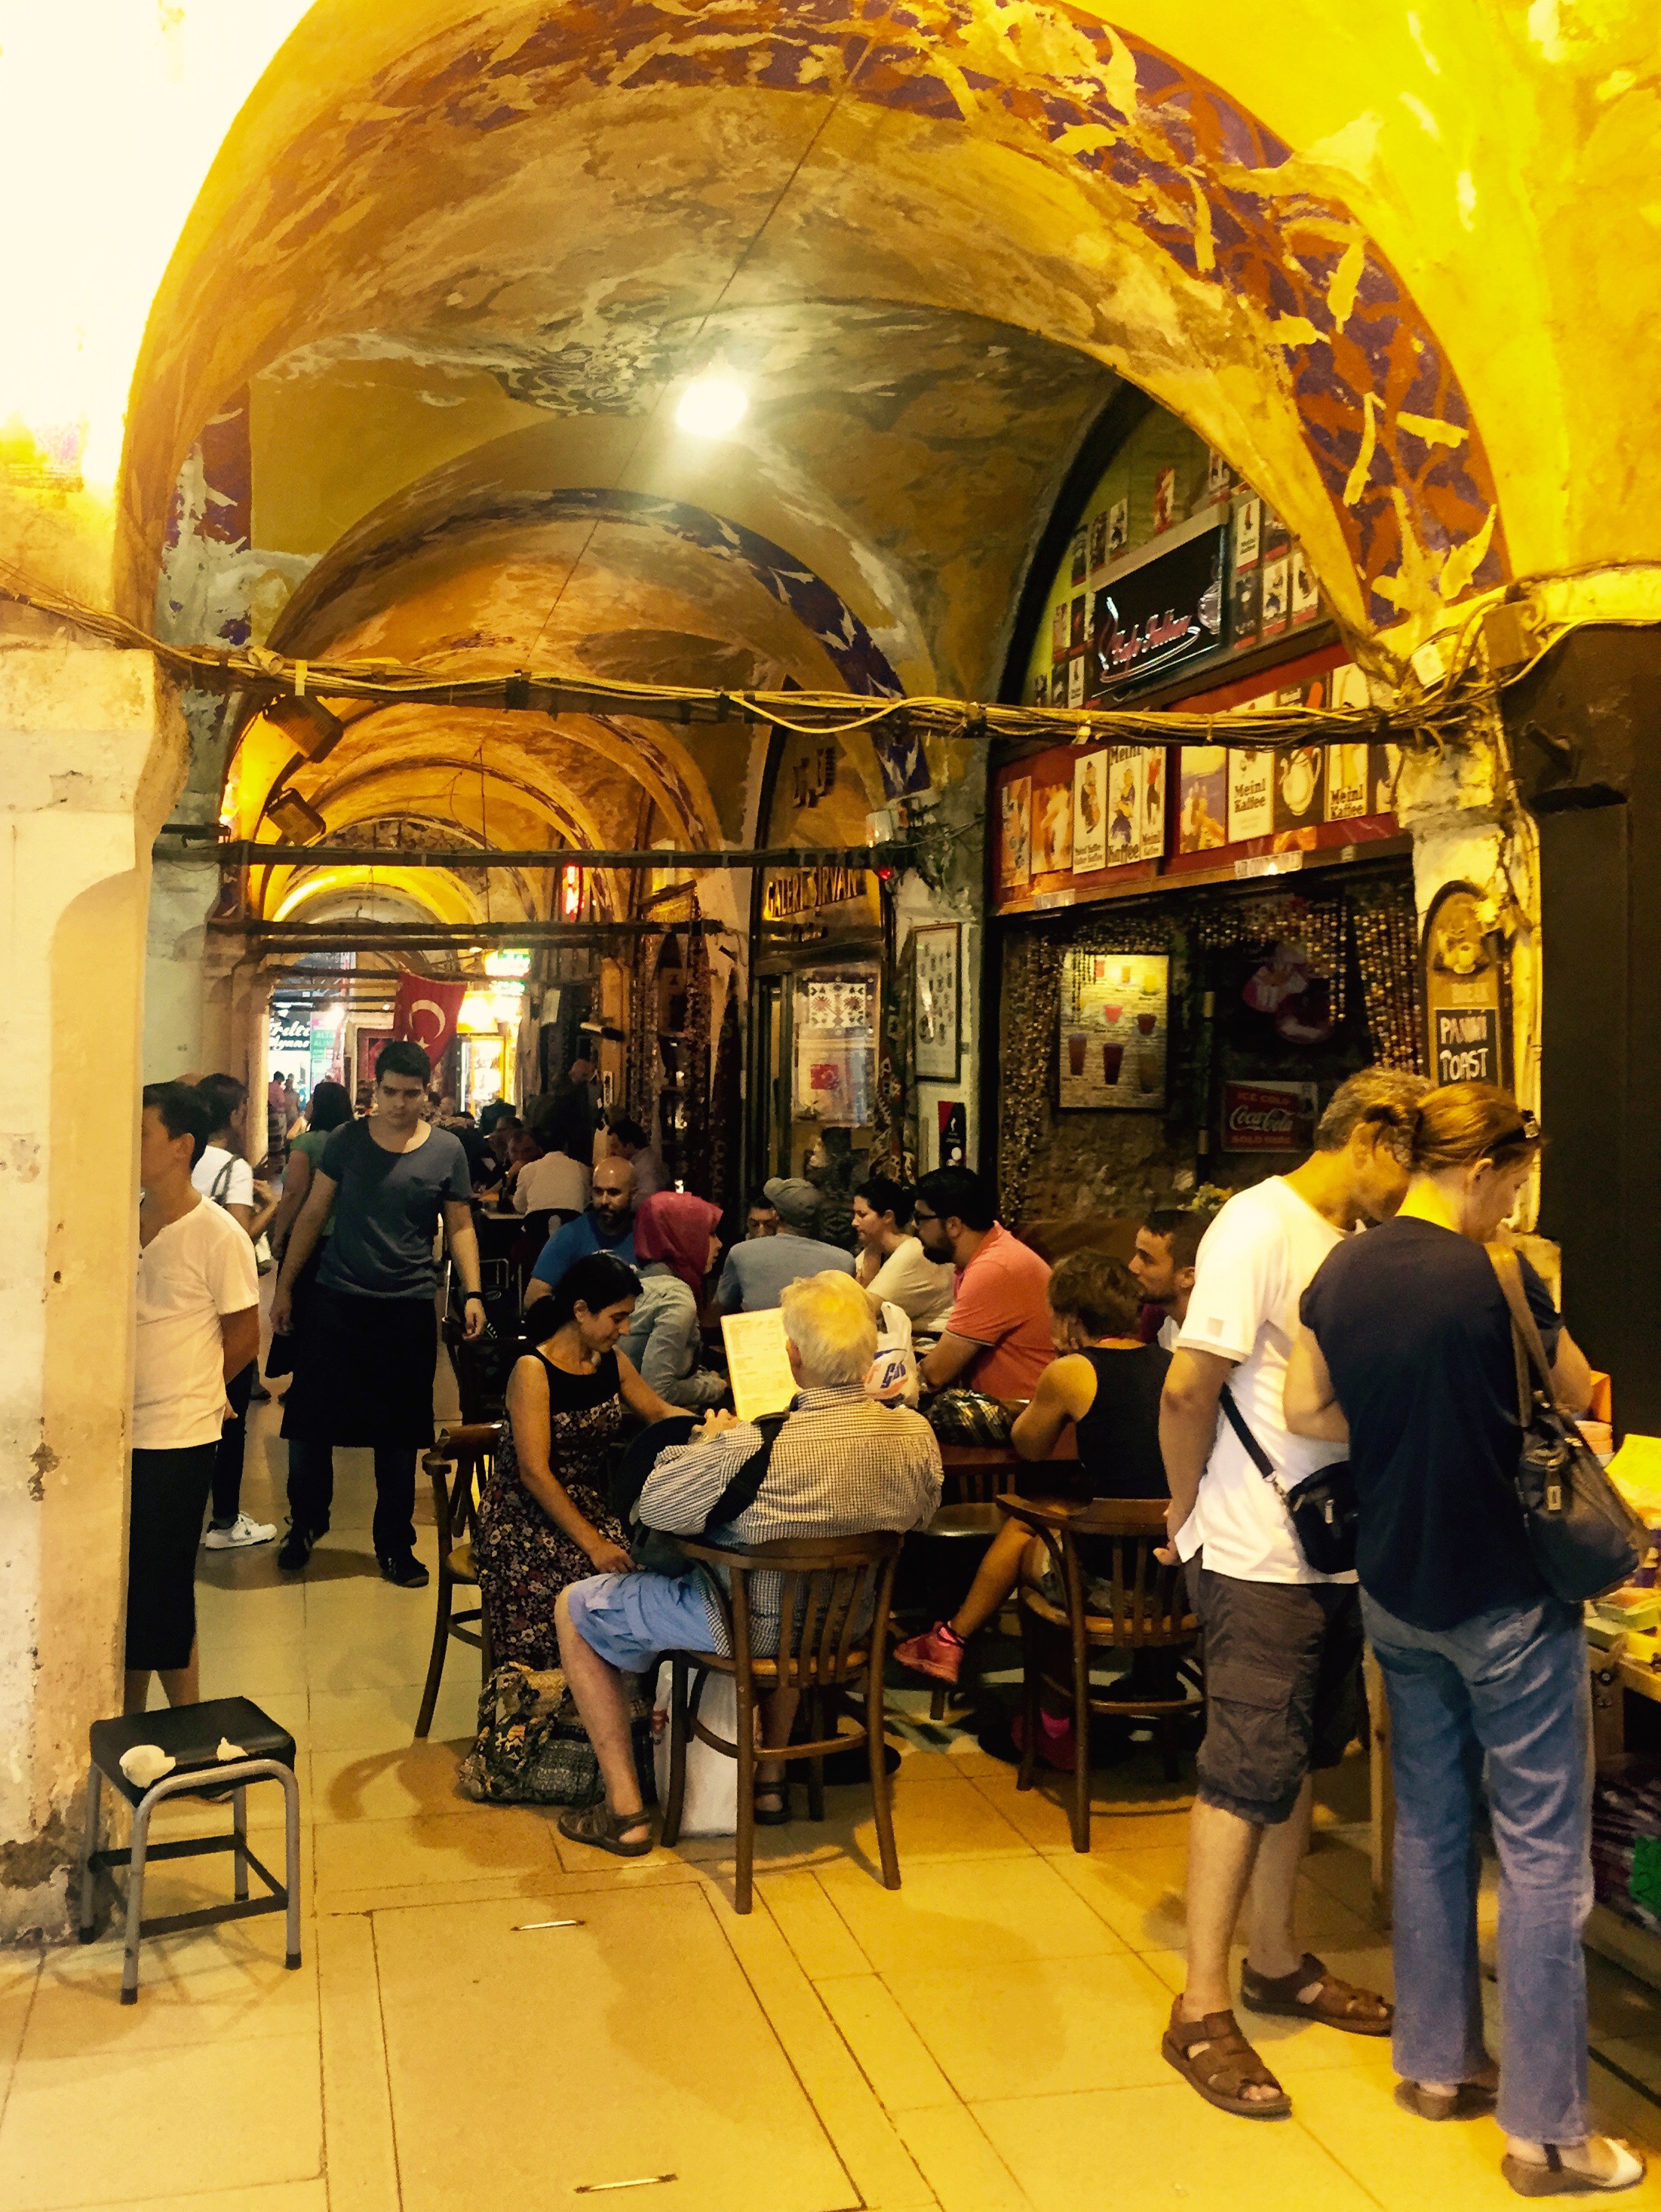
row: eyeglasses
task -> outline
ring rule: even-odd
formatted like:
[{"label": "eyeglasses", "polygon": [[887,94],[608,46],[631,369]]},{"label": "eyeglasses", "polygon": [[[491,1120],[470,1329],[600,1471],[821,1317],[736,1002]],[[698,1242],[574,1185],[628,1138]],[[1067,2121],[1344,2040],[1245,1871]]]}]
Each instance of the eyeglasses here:
[{"label": "eyeglasses", "polygon": [[912,1218],[914,1223],[925,1223],[935,1221],[939,1218],[937,1214],[914,1206]]}]

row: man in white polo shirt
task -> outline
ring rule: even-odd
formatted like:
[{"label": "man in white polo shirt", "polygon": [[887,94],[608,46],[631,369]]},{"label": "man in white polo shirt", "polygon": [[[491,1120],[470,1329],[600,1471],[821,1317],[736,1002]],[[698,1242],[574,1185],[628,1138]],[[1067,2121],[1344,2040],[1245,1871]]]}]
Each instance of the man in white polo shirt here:
[{"label": "man in white polo shirt", "polygon": [[[1246,2117],[1273,2116],[1290,2110],[1287,2096],[1241,2033],[1232,2007],[1229,1948],[1250,1888],[1251,1899],[1241,2002],[1255,2011],[1312,2019],[1353,2033],[1386,2035],[1391,2011],[1381,1997],[1340,1980],[1294,1941],[1293,1903],[1310,1827],[1312,1771],[1336,1764],[1355,1730],[1362,1633],[1354,1575],[1323,1576],[1305,1559],[1281,1495],[1343,1455],[1341,1448],[1293,1436],[1286,1429],[1281,1394],[1302,1292],[1328,1254],[1360,1221],[1387,1218],[1401,1203],[1408,1181],[1396,1131],[1368,1116],[1372,1107],[1412,1105],[1428,1086],[1417,1076],[1375,1068],[1342,1085],[1320,1119],[1313,1154],[1296,1170],[1238,1193],[1223,1206],[1198,1247],[1195,1279],[1161,1398],[1160,1443],[1171,1494],[1167,1522],[1205,1637],[1208,1708],[1189,1831],[1186,1989],[1174,2003],[1163,2055],[1210,2104]],[[1261,1473],[1226,1415],[1224,1392],[1272,1467],[1279,1488]]]},{"label": "man in white polo shirt", "polygon": [[170,1705],[198,1701],[193,1574],[222,1425],[229,1412],[225,1385],[257,1356],[259,1346],[258,1274],[252,1246],[241,1225],[193,1188],[191,1176],[213,1129],[213,1112],[192,1085],[168,1082],[143,1091],[140,1165],[141,1182],[124,1710],[144,1710],[151,1672],[159,1672]]}]

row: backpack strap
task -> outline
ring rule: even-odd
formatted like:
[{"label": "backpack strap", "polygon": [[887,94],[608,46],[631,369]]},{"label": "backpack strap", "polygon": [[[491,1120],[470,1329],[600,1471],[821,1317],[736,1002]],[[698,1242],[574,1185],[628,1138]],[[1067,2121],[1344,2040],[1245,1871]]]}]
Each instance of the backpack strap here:
[{"label": "backpack strap", "polygon": [[705,1535],[737,1520],[755,1501],[769,1470],[774,1447],[788,1415],[787,1412],[759,1417],[755,1424],[764,1437],[761,1446],[731,1477],[707,1515],[701,1534]]},{"label": "backpack strap", "polygon": [[1220,1394],[1221,1410],[1238,1439],[1262,1478],[1278,1489],[1274,1464],[1244,1420],[1229,1386],[1224,1385]]},{"label": "backpack strap", "polygon": [[236,1163],[234,1155],[228,1156],[224,1164],[216,1176],[209,1194],[211,1201],[222,1208],[227,1204],[227,1194]]}]

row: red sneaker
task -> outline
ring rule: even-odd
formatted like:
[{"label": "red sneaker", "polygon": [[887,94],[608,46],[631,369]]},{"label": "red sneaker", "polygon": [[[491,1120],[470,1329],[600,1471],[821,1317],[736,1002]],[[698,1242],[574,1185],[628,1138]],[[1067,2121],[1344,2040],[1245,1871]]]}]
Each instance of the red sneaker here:
[{"label": "red sneaker", "polygon": [[[1055,1716],[1040,1709],[1037,1755],[1042,1762],[1062,1772],[1073,1773],[1077,1766],[1077,1747],[1073,1721],[1069,1716]],[[1018,1712],[1012,1722],[1011,1735],[1018,1755],[1025,1750],[1024,1715]]]},{"label": "red sneaker", "polygon": [[937,1622],[930,1631],[897,1644],[894,1657],[909,1668],[953,1686],[958,1681],[964,1653],[964,1645],[944,1622]]}]

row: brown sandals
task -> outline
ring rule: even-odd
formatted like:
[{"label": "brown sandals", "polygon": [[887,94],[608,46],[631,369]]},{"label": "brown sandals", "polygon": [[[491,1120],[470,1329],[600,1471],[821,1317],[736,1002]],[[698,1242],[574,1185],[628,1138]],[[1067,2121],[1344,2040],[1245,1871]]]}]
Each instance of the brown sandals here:
[{"label": "brown sandals", "polygon": [[1478,2081],[1466,2081],[1450,2087],[1435,2087],[1404,2078],[1396,2082],[1393,2099],[1399,2107],[1428,2121],[1464,2120],[1493,2114],[1497,2106],[1497,2084]]},{"label": "brown sandals", "polygon": [[1393,2008],[1381,1996],[1331,1975],[1315,1954],[1306,1954],[1299,1967],[1287,1975],[1273,1978],[1258,1975],[1246,1964],[1242,1970],[1242,2003],[1258,2014],[1316,2021],[1344,2032],[1373,2037],[1390,2034],[1393,2021]]},{"label": "brown sandals", "polygon": [[[1232,2010],[1209,2014],[1196,2022],[1183,2019],[1180,1997],[1174,1999],[1170,2023],[1162,2041],[1162,2055],[1204,2100],[1223,2112],[1253,2118],[1278,2118],[1290,2115],[1291,2099],[1244,2038]],[[1275,2092],[1272,2098],[1253,2099],[1245,2094],[1250,2087],[1267,2087]]]},{"label": "brown sandals", "polygon": [[558,1832],[567,1838],[624,1857],[644,1856],[654,1848],[650,1834],[630,1842],[625,1838],[629,1829],[649,1826],[649,1815],[644,1812],[614,1815],[601,1800],[581,1808],[561,1814],[557,1822]]}]

